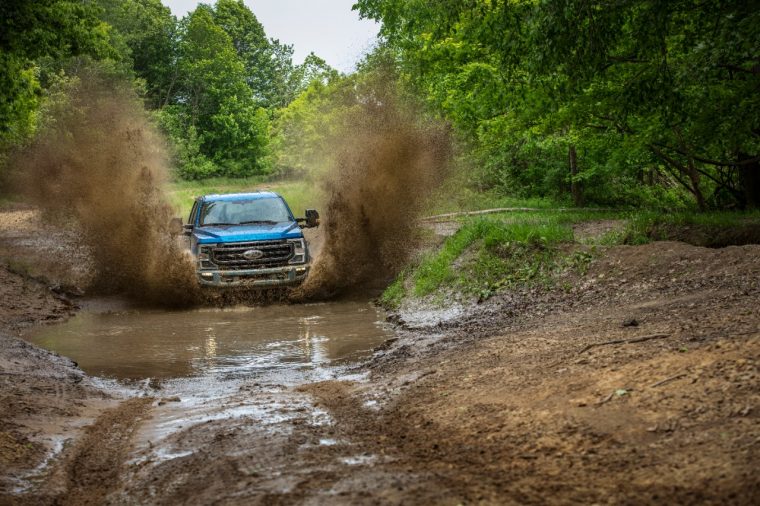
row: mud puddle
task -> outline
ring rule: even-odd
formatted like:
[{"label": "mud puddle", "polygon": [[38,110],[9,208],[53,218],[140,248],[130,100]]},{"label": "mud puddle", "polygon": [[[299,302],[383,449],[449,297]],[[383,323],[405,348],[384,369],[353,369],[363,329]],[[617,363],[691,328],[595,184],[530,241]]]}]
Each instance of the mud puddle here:
[{"label": "mud puddle", "polygon": [[[125,497],[157,493],[143,484],[154,475],[186,476],[175,467],[202,465],[211,453],[241,460],[272,483],[263,486],[275,494],[293,485],[278,473],[296,451],[308,452],[326,448],[336,466],[357,455],[353,442],[333,437],[334,420],[309,394],[299,390],[301,385],[324,380],[362,381],[366,378],[353,367],[393,334],[385,319],[385,314],[366,300],[322,303],[182,311],[159,311],[130,308],[121,300],[98,299],[82,303],[83,311],[65,323],[35,329],[24,337],[33,343],[75,360],[82,369],[120,402],[117,409],[136,398],[145,398],[150,406],[143,417],[126,426],[125,448],[119,449],[126,465],[121,474]],[[63,446],[73,447],[73,431],[52,430],[38,437],[48,449],[48,456],[40,467],[13,484],[16,495],[32,491],[56,472]],[[265,465],[260,462],[263,448],[272,455]],[[153,495],[138,502],[154,502]],[[86,422],[97,425],[99,419]]]},{"label": "mud puddle", "polygon": [[229,379],[266,373],[304,371],[349,363],[368,355],[372,349],[391,336],[391,331],[384,322],[384,314],[367,301],[344,301],[339,302],[183,311],[150,311],[140,310],[98,311],[86,310],[63,324],[39,328],[24,337],[35,344],[75,360],[84,371],[91,375],[123,379],[202,377]]}]

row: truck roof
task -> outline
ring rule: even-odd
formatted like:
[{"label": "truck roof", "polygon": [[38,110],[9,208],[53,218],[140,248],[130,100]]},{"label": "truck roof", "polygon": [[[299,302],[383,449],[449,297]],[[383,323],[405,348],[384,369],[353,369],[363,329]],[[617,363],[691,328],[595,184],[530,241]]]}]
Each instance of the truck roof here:
[{"label": "truck roof", "polygon": [[214,201],[228,201],[249,200],[273,198],[281,198],[279,194],[269,191],[256,191],[258,192],[242,193],[220,194],[211,194],[200,197],[200,199],[207,202]]}]

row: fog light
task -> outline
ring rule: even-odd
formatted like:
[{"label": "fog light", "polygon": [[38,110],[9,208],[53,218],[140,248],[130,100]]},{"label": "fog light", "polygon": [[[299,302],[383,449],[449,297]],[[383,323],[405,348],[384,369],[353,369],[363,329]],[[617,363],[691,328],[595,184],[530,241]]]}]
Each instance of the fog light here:
[{"label": "fog light", "polygon": [[200,273],[201,277],[205,279],[212,279],[213,277],[213,273]]},{"label": "fog light", "polygon": [[297,273],[302,273],[306,272],[306,268],[304,267],[300,267],[296,268],[296,270]]}]

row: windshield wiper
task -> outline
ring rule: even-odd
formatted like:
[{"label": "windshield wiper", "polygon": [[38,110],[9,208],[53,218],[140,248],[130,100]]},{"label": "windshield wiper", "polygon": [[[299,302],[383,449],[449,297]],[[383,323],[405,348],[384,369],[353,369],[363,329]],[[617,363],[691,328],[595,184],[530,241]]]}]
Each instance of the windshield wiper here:
[{"label": "windshield wiper", "polygon": [[240,225],[253,224],[275,224],[279,223],[277,221],[269,220],[247,220],[249,221],[244,221],[239,223]]},{"label": "windshield wiper", "polygon": [[221,223],[204,223],[200,226],[233,226],[238,224],[236,223],[225,223],[219,222]]}]

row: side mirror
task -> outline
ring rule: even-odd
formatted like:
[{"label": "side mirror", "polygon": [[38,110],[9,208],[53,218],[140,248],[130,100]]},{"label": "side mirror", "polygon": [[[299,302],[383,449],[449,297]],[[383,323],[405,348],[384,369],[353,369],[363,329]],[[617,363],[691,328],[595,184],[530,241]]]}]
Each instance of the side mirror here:
[{"label": "side mirror", "polygon": [[184,230],[183,224],[180,218],[175,217],[171,219],[168,225],[168,230],[171,236],[177,236],[182,234]]},{"label": "side mirror", "polygon": [[297,221],[300,224],[302,228],[311,228],[318,227],[320,223],[320,220],[318,211],[313,209],[307,209],[305,212],[305,218],[298,218]]}]

